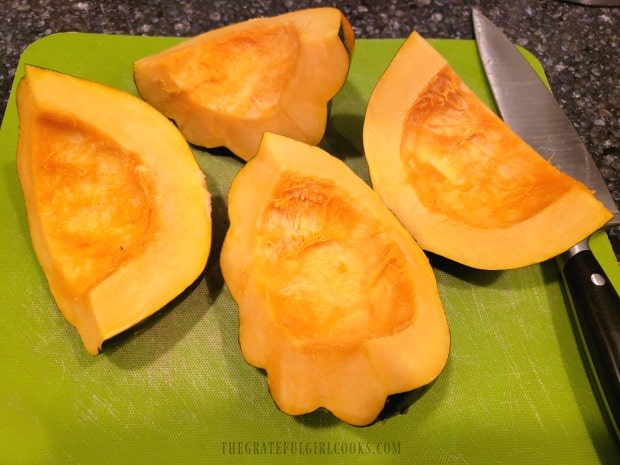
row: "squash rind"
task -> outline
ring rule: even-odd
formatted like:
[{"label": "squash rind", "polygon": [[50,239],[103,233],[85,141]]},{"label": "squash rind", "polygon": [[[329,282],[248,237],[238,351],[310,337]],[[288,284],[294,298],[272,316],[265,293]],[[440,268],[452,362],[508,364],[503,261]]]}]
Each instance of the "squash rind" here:
[{"label": "squash rind", "polygon": [[[17,102],[20,124],[17,157],[18,173],[24,196],[33,246],[57,304],[64,316],[78,331],[88,352],[94,355],[100,351],[104,341],[125,330],[157,311],[177,296],[202,273],[209,253],[211,236],[210,198],[205,179],[187,143],[171,122],[143,101],[127,93],[94,82],[28,65],[18,87]],[[135,218],[122,216],[123,202],[131,210],[132,195],[123,196],[127,189],[144,198],[147,217],[143,218],[144,229],[132,230]],[[79,268],[87,262],[110,262],[93,278]],[[116,192],[115,178],[126,174],[134,185]],[[76,230],[92,228],[93,237],[80,236],[67,226],[73,222]],[[117,228],[127,228],[127,234],[113,235]],[[67,186],[65,190],[51,189],[52,185]],[[91,216],[79,216],[80,212],[93,211]],[[80,153],[80,148],[91,151],[85,155]],[[99,239],[105,244],[97,248]],[[80,183],[85,176],[89,182]],[[49,219],[58,216],[56,223]]]},{"label": "squash rind", "polygon": [[[239,309],[239,338],[242,352],[249,364],[266,369],[270,393],[278,406],[285,414],[300,415],[324,407],[343,420],[354,425],[367,425],[376,419],[391,394],[409,391],[429,383],[439,375],[447,360],[449,349],[449,333],[433,272],[425,255],[398,221],[381,203],[372,190],[343,163],[320,149],[271,133],[265,133],[257,155],[238,173],[229,192],[230,226],[223,245],[220,260],[225,281]],[[344,301],[349,302],[347,288],[353,289],[377,270],[372,266],[360,269],[346,268],[355,261],[321,250],[322,246],[343,250],[331,241],[354,244],[355,236],[364,235],[367,226],[382,228],[388,242],[398,251],[395,264],[403,267],[402,283],[391,283],[401,294],[391,299],[388,293],[380,312],[388,315],[394,325],[392,329],[376,332],[371,323],[363,323],[364,309],[371,304],[362,299],[330,315],[324,308],[340,303],[337,292],[343,288]],[[263,237],[270,231],[269,223],[274,202],[287,203],[276,195],[291,176],[315,179],[335,188],[334,215],[320,226],[335,233],[318,234],[316,242],[307,243],[299,254],[286,250],[266,266],[265,255],[273,254],[279,245],[268,246],[272,241]],[[311,305],[305,301],[282,300],[282,295],[288,295],[291,283],[298,284],[299,275],[285,266],[291,255],[301,257],[308,250],[321,256],[323,267],[311,267],[319,273],[332,273],[314,283],[312,276],[304,276],[310,290],[320,281],[323,291],[309,292]],[[302,231],[309,231],[317,224],[311,209],[281,226],[284,243]],[[338,217],[353,218],[350,237],[338,238]],[[332,331],[339,319],[348,317],[351,311],[356,322],[340,330],[342,343]],[[400,297],[410,305],[401,321],[394,305]],[[374,263],[372,247],[358,248],[357,253]],[[322,326],[314,321],[326,316],[334,319],[334,326]],[[294,212],[304,211],[297,203],[282,206]],[[396,277],[388,273],[377,277],[377,289],[386,283],[381,276]],[[311,204],[316,194],[308,190],[305,201]],[[359,337],[349,335],[357,329],[366,327]],[[335,261],[342,260],[343,272],[339,273]],[[312,314],[307,319],[302,315],[291,315],[295,311]]]}]

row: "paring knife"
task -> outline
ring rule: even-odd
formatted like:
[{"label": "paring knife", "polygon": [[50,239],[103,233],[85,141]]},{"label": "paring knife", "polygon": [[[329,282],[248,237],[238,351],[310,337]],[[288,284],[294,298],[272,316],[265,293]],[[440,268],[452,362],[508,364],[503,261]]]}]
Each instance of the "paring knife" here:
[{"label": "paring knife", "polygon": [[[612,227],[620,225],[620,213],[599,171],[572,125],[548,89],[524,57],[505,35],[487,18],[477,10],[473,8],[472,15],[475,36],[483,67],[502,118],[515,132],[542,156],[550,160],[557,168],[585,184],[615,217],[605,226]],[[557,258],[572,302],[580,335],[595,383],[615,434],[620,438],[620,297],[590,249],[587,238]]]}]

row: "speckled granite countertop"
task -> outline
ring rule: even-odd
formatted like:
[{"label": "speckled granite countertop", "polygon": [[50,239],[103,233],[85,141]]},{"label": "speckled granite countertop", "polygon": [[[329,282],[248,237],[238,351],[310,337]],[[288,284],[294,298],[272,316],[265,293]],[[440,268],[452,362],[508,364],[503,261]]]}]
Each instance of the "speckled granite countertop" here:
[{"label": "speckled granite countertop", "polygon": [[[514,42],[527,48],[541,61],[556,96],[580,134],[607,182],[616,201],[620,202],[620,45],[619,29],[620,8],[587,7],[555,0],[514,0],[510,2],[452,0],[356,0],[329,1],[315,0],[252,0],[248,1],[200,0],[123,0],[4,0],[0,6],[0,114],[4,112],[17,61],[26,46],[41,37],[57,32],[73,31],[121,34],[191,36],[212,28],[262,15],[268,16],[306,7],[333,5],[339,7],[351,22],[358,38],[406,37],[413,28],[426,37],[449,38],[473,38],[470,10],[474,5],[504,30]],[[614,230],[611,235],[614,247],[620,255],[620,231]]]}]

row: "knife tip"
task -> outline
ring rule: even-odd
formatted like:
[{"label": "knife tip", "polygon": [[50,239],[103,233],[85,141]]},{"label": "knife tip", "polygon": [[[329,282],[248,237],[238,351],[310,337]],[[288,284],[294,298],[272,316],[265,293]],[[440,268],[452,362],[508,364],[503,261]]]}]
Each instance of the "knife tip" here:
[{"label": "knife tip", "polygon": [[471,10],[472,18],[474,22],[480,22],[484,20],[489,21],[490,21],[480,10],[480,9],[476,7],[472,7]]},{"label": "knife tip", "polygon": [[478,8],[474,7],[471,8],[472,21],[474,25],[474,29],[478,28],[481,23],[486,19],[488,20],[482,13]]}]

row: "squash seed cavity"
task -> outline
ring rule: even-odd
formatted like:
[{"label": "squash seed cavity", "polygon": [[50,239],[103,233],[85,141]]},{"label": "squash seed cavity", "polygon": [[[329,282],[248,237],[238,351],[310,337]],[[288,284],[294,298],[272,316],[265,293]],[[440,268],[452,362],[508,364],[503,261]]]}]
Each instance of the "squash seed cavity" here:
[{"label": "squash seed cavity", "polygon": [[65,278],[79,293],[83,293],[118,268],[120,264],[141,252],[148,240],[152,213],[148,193],[148,181],[139,171],[137,157],[125,151],[94,128],[81,122],[65,121],[50,117],[40,119],[34,142],[33,167],[33,177],[37,187],[39,214],[51,254],[59,264],[65,265],[62,271]]},{"label": "squash seed cavity", "polygon": [[293,26],[282,24],[273,24],[240,31],[222,36],[219,40],[206,41],[198,48],[189,48],[179,51],[167,65],[179,87],[188,97],[215,112],[232,116],[241,115],[247,118],[256,118],[275,110],[280,102],[280,96],[295,68],[299,45],[299,38]]},{"label": "squash seed cavity", "polygon": [[469,89],[465,87],[451,68],[445,67],[430,83],[425,91],[412,106],[404,126],[401,155],[409,181],[422,203],[430,210],[439,211],[450,217],[479,228],[496,228],[507,227],[531,217],[562,196],[570,187],[570,179],[560,173],[549,172],[546,161],[520,142],[515,133],[496,129],[501,122]]},{"label": "squash seed cavity", "polygon": [[316,345],[354,345],[366,339],[393,334],[410,324],[414,314],[415,281],[403,252],[378,221],[358,207],[355,201],[332,181],[291,174],[283,176],[273,195],[273,199],[264,214],[259,241],[259,269],[256,273],[270,293],[272,317],[297,340]]}]

